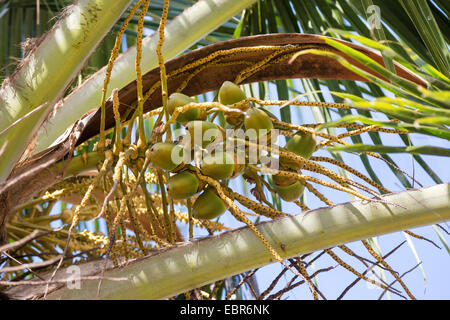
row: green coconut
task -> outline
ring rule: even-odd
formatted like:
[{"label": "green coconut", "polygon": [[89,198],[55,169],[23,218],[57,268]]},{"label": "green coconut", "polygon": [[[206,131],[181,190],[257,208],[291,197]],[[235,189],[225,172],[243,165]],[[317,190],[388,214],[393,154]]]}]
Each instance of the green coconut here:
[{"label": "green coconut", "polygon": [[232,82],[228,81],[225,81],[219,90],[218,99],[221,104],[226,105],[231,105],[239,102],[246,99],[247,98],[245,94],[241,88],[237,85]]},{"label": "green coconut", "polygon": [[[247,98],[245,94],[241,88],[237,85],[229,81],[225,81],[219,90],[218,99],[221,104],[227,105],[231,105],[239,102]],[[225,121],[233,126],[237,126],[241,124],[243,120],[243,115],[235,114],[225,114]],[[243,111],[246,111],[249,107],[249,102],[239,106],[238,108]]]},{"label": "green coconut", "polygon": [[172,143],[160,142],[153,145],[150,149],[150,162],[156,167],[162,169],[171,171],[178,167],[182,163],[183,151],[183,147]]},{"label": "green coconut", "polygon": [[215,124],[211,122],[198,120],[194,120],[186,123],[185,127],[190,136],[191,142],[191,147],[195,145],[200,145],[204,148],[213,142],[221,133],[219,127]]},{"label": "green coconut", "polygon": [[316,141],[311,133],[303,132],[297,132],[286,144],[286,149],[306,159],[309,159],[314,151],[316,146]]},{"label": "green coconut", "polygon": [[233,176],[234,170],[235,168],[233,156],[225,152],[218,151],[214,154],[205,156],[201,163],[201,169],[202,173],[215,179],[228,179]]},{"label": "green coconut", "polygon": [[196,200],[193,205],[192,210],[192,217],[199,219],[213,219],[223,214],[227,209],[227,207],[222,199],[214,192],[210,189],[206,189]]},{"label": "green coconut", "polygon": [[[195,102],[195,100],[186,95],[179,93],[174,93],[169,96],[167,103],[167,108],[168,112],[172,115],[177,107],[181,107],[190,103]],[[198,119],[200,116],[200,108],[194,108],[183,112],[178,115],[176,120],[180,123],[184,124],[190,121]]]},{"label": "green coconut", "polygon": [[282,199],[289,202],[297,200],[302,194],[304,190],[304,185],[302,182],[298,181],[288,186],[281,186],[275,185],[276,190],[281,199]]},{"label": "green coconut", "polygon": [[260,137],[261,131],[259,130],[266,130],[266,134],[273,128],[273,124],[270,118],[263,110],[255,108],[249,108],[246,113],[246,116],[244,120],[244,125],[246,130],[254,129],[256,133],[256,137]]},{"label": "green coconut", "polygon": [[[316,142],[312,134],[305,132],[298,132],[286,143],[285,148],[293,153],[306,159],[309,159],[314,151],[316,146]],[[280,166],[284,169],[290,169],[296,171],[301,168],[301,164],[298,163],[285,157],[280,157]]]},{"label": "green coconut", "polygon": [[199,182],[196,176],[192,173],[188,171],[183,171],[185,172],[178,173],[172,176],[168,180],[167,185],[167,189],[171,197],[176,200],[185,199],[191,197],[199,191]]}]

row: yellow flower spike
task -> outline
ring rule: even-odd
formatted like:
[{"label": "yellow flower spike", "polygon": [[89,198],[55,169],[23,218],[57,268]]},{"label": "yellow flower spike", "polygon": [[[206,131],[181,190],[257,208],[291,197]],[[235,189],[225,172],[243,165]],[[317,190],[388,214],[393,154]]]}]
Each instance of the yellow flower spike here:
[{"label": "yellow flower spike", "polygon": [[285,48],[281,48],[278,50],[276,50],[265,58],[263,60],[259,61],[248,67],[239,72],[234,81],[234,83],[238,84],[245,80],[245,79],[249,77],[260,70],[262,66],[266,65],[271,60],[285,50],[287,49]]},{"label": "yellow flower spike", "polygon": [[[144,18],[149,6],[150,0],[145,0],[143,7],[139,15],[138,22],[138,27],[136,43],[136,61],[135,66],[136,70],[137,92],[138,102],[137,106],[138,120],[138,132],[139,136],[137,144],[139,150],[144,150],[146,146],[145,132],[143,120],[143,104],[144,102],[142,86],[142,75],[140,66],[142,55],[142,40],[144,24]],[[128,129],[131,130],[131,128]]]},{"label": "yellow flower spike", "polygon": [[311,185],[311,184],[307,183],[306,184],[307,189],[323,202],[329,206],[334,206],[334,203],[327,198],[315,188]]},{"label": "yellow flower spike", "polygon": [[359,278],[364,280],[383,289],[387,290],[388,288],[387,286],[383,284],[373,280],[365,276],[357,271],[341,259],[330,249],[325,249],[324,251],[334,260],[343,267],[355,275]]},{"label": "yellow flower spike", "polygon": [[286,216],[286,214],[282,212],[272,208],[265,206],[250,199],[238,193],[232,191],[228,188],[223,188],[224,193],[229,197],[236,200],[244,206],[258,214],[261,215],[274,219],[274,218]]},{"label": "yellow flower spike", "polygon": [[[201,221],[195,218],[192,218],[192,223],[199,227],[203,227],[205,226],[209,228],[209,230],[214,231],[212,232],[217,231],[229,230],[231,229],[218,222],[210,220],[205,220]],[[182,222],[187,223],[189,222],[189,215],[184,212],[179,211],[175,211],[175,215],[178,220]]]},{"label": "yellow flower spike", "polygon": [[215,180],[209,177],[201,175],[200,173],[197,173],[198,178],[206,182],[210,185],[214,187],[218,195],[229,207],[231,213],[237,220],[246,224],[262,242],[266,248],[276,260],[286,267],[295,274],[299,274],[286,264],[281,257],[268,241],[261,233],[256,227],[245,215],[233,202],[230,198],[226,196],[220,184]]},{"label": "yellow flower spike", "polygon": [[117,155],[121,152],[123,151],[121,136],[121,119],[119,111],[120,102],[119,101],[118,91],[117,89],[113,89],[112,93],[113,99],[113,109],[115,122],[114,139],[114,144],[113,151],[115,155]]},{"label": "yellow flower spike", "polygon": [[353,174],[368,183],[382,192],[387,193],[391,193],[390,191],[377,183],[353,168],[340,161],[331,158],[314,156],[310,158],[311,161],[326,162],[333,164]]},{"label": "yellow flower spike", "polygon": [[121,45],[122,36],[128,26],[129,22],[134,15],[137,9],[140,7],[144,0],[139,0],[133,7],[128,15],[125,19],[122,26],[117,35],[106,70],[103,88],[102,89],[101,112],[100,131],[99,142],[97,146],[99,151],[103,151],[105,144],[105,116],[106,108],[105,108],[107,88],[109,83],[112,69],[115,61],[118,55],[119,50]]},{"label": "yellow flower spike", "polygon": [[293,172],[278,170],[267,168],[262,168],[251,166],[256,170],[261,172],[270,174],[296,178],[300,180],[304,180],[313,182],[338,190],[351,194],[355,195],[361,199],[368,201],[374,201],[367,197],[349,188],[333,184],[316,178]]},{"label": "yellow flower spike", "polygon": [[399,283],[403,288],[408,295],[412,300],[416,300],[416,299],[412,294],[408,288],[395,271],[392,270],[392,269],[386,261],[375,252],[366,240],[362,240],[363,245],[364,245],[370,254],[382,265],[386,268]]}]

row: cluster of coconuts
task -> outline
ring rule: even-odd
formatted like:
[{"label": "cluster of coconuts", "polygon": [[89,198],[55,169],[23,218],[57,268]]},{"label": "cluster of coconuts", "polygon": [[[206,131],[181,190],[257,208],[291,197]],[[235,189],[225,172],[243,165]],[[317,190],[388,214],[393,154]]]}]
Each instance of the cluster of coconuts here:
[{"label": "cluster of coconuts", "polygon": [[[203,181],[199,180],[192,168],[182,161],[186,149],[179,144],[164,142],[157,142],[148,150],[150,162],[155,167],[172,172],[167,182],[167,189],[171,197],[176,200],[187,199],[201,192],[193,204],[192,209],[192,216],[199,219],[213,219],[221,215],[227,210],[227,206],[217,194],[214,188],[206,185]],[[196,143],[201,148],[206,148],[214,143],[221,143],[224,135],[224,129],[215,123],[206,121],[206,109],[192,108],[179,114],[177,120],[189,134],[192,151]],[[239,175],[245,169],[245,165],[238,163],[236,154],[232,154],[228,151],[213,151],[202,158],[198,166],[202,174],[217,180],[225,181]],[[225,120],[231,127],[236,128],[244,127],[245,130],[253,129],[256,134],[260,132],[269,132],[274,127],[269,115],[261,109],[256,108],[247,103],[238,105],[242,114],[229,113],[225,115]],[[284,201],[294,201],[300,197],[305,186],[298,179],[273,175],[273,181],[277,192]],[[316,146],[314,138],[310,134],[298,132],[287,143],[285,148],[299,156],[309,159]],[[226,106],[233,105],[246,99],[245,93],[234,83],[227,81],[220,88],[218,96],[219,103]],[[167,107],[169,113],[173,114],[176,108],[184,106],[196,101],[190,97],[180,93],[174,93],[169,96]],[[297,163],[285,158],[280,157],[279,161],[281,170],[299,172],[301,168]],[[202,141],[194,141],[194,132],[201,132]],[[207,130],[206,139],[204,134]]]}]

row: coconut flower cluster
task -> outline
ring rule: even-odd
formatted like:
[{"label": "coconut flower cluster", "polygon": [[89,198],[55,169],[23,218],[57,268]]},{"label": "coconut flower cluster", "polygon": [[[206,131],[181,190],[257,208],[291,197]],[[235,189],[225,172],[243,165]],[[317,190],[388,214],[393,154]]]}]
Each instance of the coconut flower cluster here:
[{"label": "coconut flower cluster", "polygon": [[[172,198],[176,200],[188,199],[199,193],[192,207],[193,217],[200,219],[213,219],[224,213],[228,207],[227,203],[221,198],[216,189],[203,180],[198,178],[198,174],[223,182],[243,174],[246,179],[254,182],[258,174],[254,166],[262,165],[273,170],[280,170],[296,173],[300,173],[302,165],[288,157],[279,156],[279,150],[280,146],[276,144],[279,133],[274,127],[273,120],[275,116],[262,109],[252,106],[250,102],[245,102],[247,98],[244,92],[234,83],[225,81],[218,92],[218,100],[221,105],[235,108],[235,112],[225,112],[226,128],[206,119],[206,110],[202,108],[195,108],[195,102],[192,98],[180,93],[174,93],[169,96],[167,107],[169,114],[173,116],[177,108],[182,108],[188,105],[194,106],[177,114],[176,121],[184,127],[176,142],[157,142],[148,150],[150,163],[155,167],[172,173],[167,182],[167,190]],[[302,194],[305,186],[303,182],[294,177],[287,177],[273,174],[274,191],[285,201],[297,201]],[[316,146],[316,141],[311,133],[299,132],[291,137],[283,149],[305,159],[309,159]]]}]

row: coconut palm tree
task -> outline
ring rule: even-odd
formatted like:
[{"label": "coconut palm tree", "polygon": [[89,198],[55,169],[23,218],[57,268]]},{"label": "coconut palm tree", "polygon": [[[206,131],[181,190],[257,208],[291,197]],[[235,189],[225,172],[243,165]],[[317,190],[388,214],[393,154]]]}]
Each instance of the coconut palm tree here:
[{"label": "coconut palm tree", "polygon": [[[325,298],[314,277],[333,268],[314,270],[313,263],[325,254],[359,279],[382,288],[384,294],[415,298],[405,283],[386,261],[375,236],[402,231],[414,253],[411,237],[438,244],[407,229],[430,225],[449,253],[441,222],[449,220],[449,192],[444,169],[438,171],[440,160],[448,158],[449,93],[448,6],[445,1],[401,1],[393,3],[367,0],[260,1],[248,0],[169,1],[155,1],[24,1],[0,0],[0,78],[4,78],[0,94],[0,238],[2,242],[2,283],[13,297],[30,298],[196,298],[277,298],[303,283],[315,298]],[[169,169],[151,159],[154,145],[163,139],[170,142],[176,129],[186,125],[175,111],[170,126],[166,95],[176,91],[195,97],[190,108],[206,120],[222,127],[239,122],[238,111],[250,114],[240,101],[224,102],[219,90],[226,80],[241,84],[244,100],[260,111],[292,146],[299,131],[312,136],[316,151],[311,158],[292,148],[287,143],[279,156],[293,161],[279,172],[269,167],[248,165],[238,169],[239,177],[226,182],[211,178],[191,165],[183,167],[200,182],[196,194],[207,184],[228,208],[228,214],[215,220],[197,219],[200,197],[178,200],[170,183]],[[276,260],[282,264],[283,272],[274,274],[268,289],[260,292],[253,278],[257,269]],[[83,290],[70,290],[65,271],[75,265],[84,279]],[[273,289],[285,272],[300,280],[279,291]],[[337,255],[335,248],[357,259],[367,267],[361,271]],[[364,258],[344,244],[358,240],[373,261]],[[410,174],[405,158],[421,175]],[[292,198],[293,186],[302,186],[300,194]],[[353,285],[353,281],[338,297],[342,298]],[[248,226],[237,230],[236,220]],[[208,237],[194,240],[202,233]],[[116,268],[126,261],[128,267]]]}]

